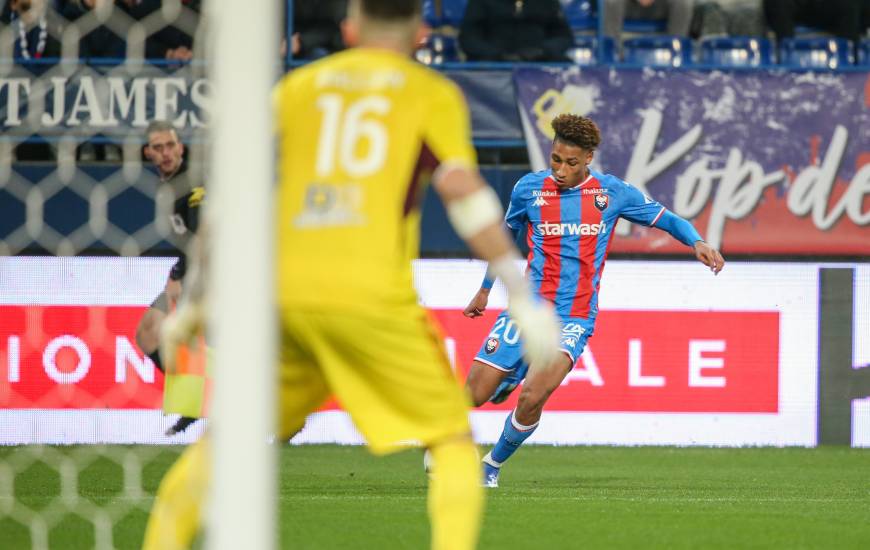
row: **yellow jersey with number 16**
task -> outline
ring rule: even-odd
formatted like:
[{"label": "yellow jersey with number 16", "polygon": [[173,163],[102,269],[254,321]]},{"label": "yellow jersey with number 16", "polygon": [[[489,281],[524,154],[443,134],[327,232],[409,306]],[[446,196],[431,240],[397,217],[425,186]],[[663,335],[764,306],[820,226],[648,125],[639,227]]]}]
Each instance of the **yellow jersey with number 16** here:
[{"label": "yellow jersey with number 16", "polygon": [[366,308],[417,303],[411,276],[411,260],[419,254],[420,204],[430,177],[439,164],[476,167],[467,108],[459,88],[445,77],[392,51],[356,47],[295,70],[280,82],[275,91],[278,140],[277,241],[278,299],[281,306],[312,308]]}]

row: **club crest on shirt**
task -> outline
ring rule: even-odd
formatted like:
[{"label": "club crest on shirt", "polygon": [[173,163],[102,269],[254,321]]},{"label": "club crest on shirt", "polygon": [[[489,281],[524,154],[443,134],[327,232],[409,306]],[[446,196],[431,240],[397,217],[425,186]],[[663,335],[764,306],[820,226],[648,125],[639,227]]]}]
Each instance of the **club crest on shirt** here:
[{"label": "club crest on shirt", "polygon": [[319,183],[315,182],[309,184],[305,190],[304,201],[301,212],[294,219],[294,225],[298,228],[341,227],[362,225],[366,223],[366,217],[363,212],[365,192],[363,188],[356,184],[347,184]]},{"label": "club crest on shirt", "polygon": [[594,204],[596,208],[600,211],[604,211],[608,207],[609,203],[609,196],[605,194],[595,194],[594,197]]},{"label": "club crest on shirt", "polygon": [[492,354],[498,349],[499,345],[499,339],[492,337],[487,339],[484,350],[488,354]]}]

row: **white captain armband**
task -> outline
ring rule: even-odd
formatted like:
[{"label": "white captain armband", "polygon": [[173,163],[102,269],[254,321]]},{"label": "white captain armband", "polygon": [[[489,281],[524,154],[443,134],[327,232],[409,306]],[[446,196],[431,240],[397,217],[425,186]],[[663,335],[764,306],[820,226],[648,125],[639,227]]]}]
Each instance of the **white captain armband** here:
[{"label": "white captain armband", "polygon": [[484,186],[466,196],[451,201],[446,207],[449,220],[459,236],[465,239],[471,238],[490,225],[501,223],[503,214],[500,200],[493,189],[488,186]]}]

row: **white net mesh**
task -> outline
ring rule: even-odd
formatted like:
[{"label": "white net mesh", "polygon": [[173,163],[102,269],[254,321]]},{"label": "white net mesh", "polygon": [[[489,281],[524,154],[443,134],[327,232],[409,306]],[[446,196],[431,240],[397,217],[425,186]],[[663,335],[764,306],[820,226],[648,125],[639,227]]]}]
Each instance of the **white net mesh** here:
[{"label": "white net mesh", "polygon": [[0,450],[0,525],[8,548],[140,548],[147,517],[160,476],[178,454],[176,450],[157,447],[126,448],[109,446],[85,446],[67,447],[34,446],[25,448],[13,448]]},{"label": "white net mesh", "polygon": [[[178,417],[161,413],[163,376],[136,344],[136,326],[144,311],[162,290],[183,241],[177,237],[171,220],[177,199],[202,184],[209,89],[201,48],[203,31],[199,0],[13,0],[6,3],[0,18],[0,251],[0,363],[0,539],[4,548],[139,548],[157,484],[182,448],[165,444],[190,442],[203,433],[202,421],[174,438],[164,434]],[[186,147],[186,177],[165,184],[143,152],[146,126],[155,119],[169,121]]]}]

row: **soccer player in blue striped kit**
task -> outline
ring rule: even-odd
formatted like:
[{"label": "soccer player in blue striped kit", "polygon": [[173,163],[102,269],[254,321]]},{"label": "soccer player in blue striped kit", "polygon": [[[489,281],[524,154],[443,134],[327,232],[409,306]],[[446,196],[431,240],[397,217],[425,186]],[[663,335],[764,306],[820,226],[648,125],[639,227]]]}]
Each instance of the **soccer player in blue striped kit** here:
[{"label": "soccer player in blue striped kit", "polygon": [[[573,367],[593,332],[598,308],[598,292],[604,265],[618,219],[623,218],[631,222],[663,230],[694,250],[695,257],[717,274],[725,264],[722,255],[703,240],[691,223],[671,212],[633,186],[613,176],[592,171],[588,166],[600,141],[600,130],[589,118],[565,113],[551,121],[554,133],[549,170],[526,174],[514,187],[505,219],[507,226],[515,237],[525,227],[529,249],[527,275],[537,296],[553,304],[562,322],[561,354],[554,364],[529,368],[521,354],[521,334],[506,310],[498,317],[474,360],[466,383],[476,407],[486,402],[501,403],[522,382],[518,403],[505,422],[503,431],[495,446],[484,458],[484,486],[497,488],[500,467],[537,429],[545,402]],[[481,287],[464,311],[467,317],[474,318],[483,315],[494,279],[488,271]]]}]

